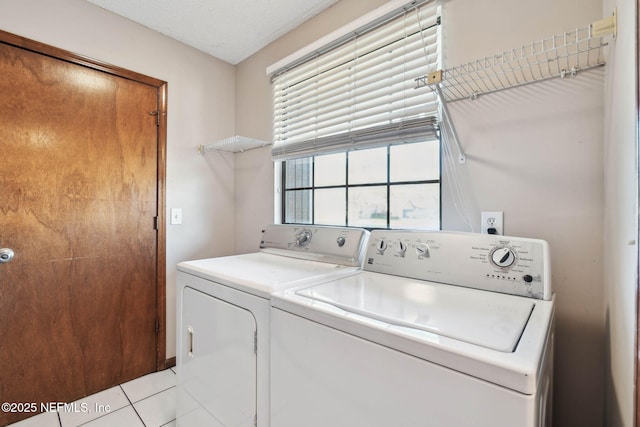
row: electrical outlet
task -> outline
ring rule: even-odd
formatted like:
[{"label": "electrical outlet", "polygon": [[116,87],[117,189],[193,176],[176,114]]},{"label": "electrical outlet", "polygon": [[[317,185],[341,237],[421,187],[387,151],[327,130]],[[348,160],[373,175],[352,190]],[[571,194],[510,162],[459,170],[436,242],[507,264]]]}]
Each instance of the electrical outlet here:
[{"label": "electrical outlet", "polygon": [[504,234],[503,219],[503,211],[481,211],[481,233],[486,234],[497,234],[502,235]]}]

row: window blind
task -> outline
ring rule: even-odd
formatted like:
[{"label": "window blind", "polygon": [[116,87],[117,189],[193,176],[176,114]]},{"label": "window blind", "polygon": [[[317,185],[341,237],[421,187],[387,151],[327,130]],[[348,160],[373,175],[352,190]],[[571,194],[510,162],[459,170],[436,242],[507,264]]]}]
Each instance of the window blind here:
[{"label": "window blind", "polygon": [[415,79],[438,69],[439,61],[439,26],[438,7],[430,1],[417,6],[404,7],[397,16],[371,28],[356,31],[353,38],[316,56],[296,66],[273,76],[273,159],[280,160],[395,143],[412,142],[437,137],[437,116],[438,108],[436,94],[427,86],[416,88]]}]

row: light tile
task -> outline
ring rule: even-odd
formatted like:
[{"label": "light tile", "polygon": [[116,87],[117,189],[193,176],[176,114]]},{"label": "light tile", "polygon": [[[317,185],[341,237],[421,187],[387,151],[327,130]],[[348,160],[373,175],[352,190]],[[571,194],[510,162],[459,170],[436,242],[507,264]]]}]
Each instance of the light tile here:
[{"label": "light tile", "polygon": [[8,427],[60,427],[60,423],[56,412],[45,412],[40,414],[18,422],[9,425]]},{"label": "light tile", "polygon": [[125,407],[82,425],[82,427],[120,427],[124,426],[129,427],[145,427],[144,425],[134,410],[132,406],[127,406]]},{"label": "light tile", "polygon": [[120,386],[111,388],[84,398],[70,404],[64,408],[60,409],[59,414],[62,427],[75,427],[97,418],[116,411],[126,406],[130,403]]},{"label": "light tile", "polygon": [[158,372],[152,373],[128,382],[121,385],[128,398],[134,403],[175,386],[176,384],[176,376],[170,369]]},{"label": "light tile", "polygon": [[176,419],[176,391],[174,387],[149,397],[134,404],[134,406],[139,415],[142,419],[146,427],[159,427]]},{"label": "light tile", "polygon": [[171,421],[171,422],[164,425],[161,427],[176,427],[176,421],[175,420]]}]

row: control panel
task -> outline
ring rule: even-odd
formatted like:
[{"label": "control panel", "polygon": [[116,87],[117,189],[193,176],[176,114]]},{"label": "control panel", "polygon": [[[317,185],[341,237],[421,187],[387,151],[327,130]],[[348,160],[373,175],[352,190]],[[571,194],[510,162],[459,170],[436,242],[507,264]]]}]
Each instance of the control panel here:
[{"label": "control panel", "polygon": [[408,231],[376,230],[371,233],[365,259],[364,270],[406,277],[541,299],[551,299],[550,260],[548,244],[543,240],[471,233],[464,233],[437,231]]},{"label": "control panel", "polygon": [[369,234],[367,230],[354,228],[305,225],[271,225],[263,231],[260,247],[263,251],[276,253],[283,255],[307,259],[313,259],[337,263],[343,265],[361,266]]}]

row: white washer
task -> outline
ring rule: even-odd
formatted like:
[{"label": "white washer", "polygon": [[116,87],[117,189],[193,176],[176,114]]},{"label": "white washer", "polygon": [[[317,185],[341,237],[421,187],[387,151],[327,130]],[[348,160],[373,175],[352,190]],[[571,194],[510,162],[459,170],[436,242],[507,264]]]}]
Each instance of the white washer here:
[{"label": "white washer", "polygon": [[537,427],[550,425],[553,362],[554,306],[551,290],[548,244],[540,240],[464,233],[391,231],[372,231],[363,270],[355,275],[323,284],[282,291],[272,295],[271,392],[271,427],[409,426],[450,427]]},{"label": "white washer", "polygon": [[263,233],[259,252],[255,253],[178,263],[177,282],[177,425],[183,427],[248,426],[269,426],[269,393],[270,293],[290,287],[320,283],[327,280],[355,274],[360,269],[369,233],[365,230],[333,227],[271,225]]}]

